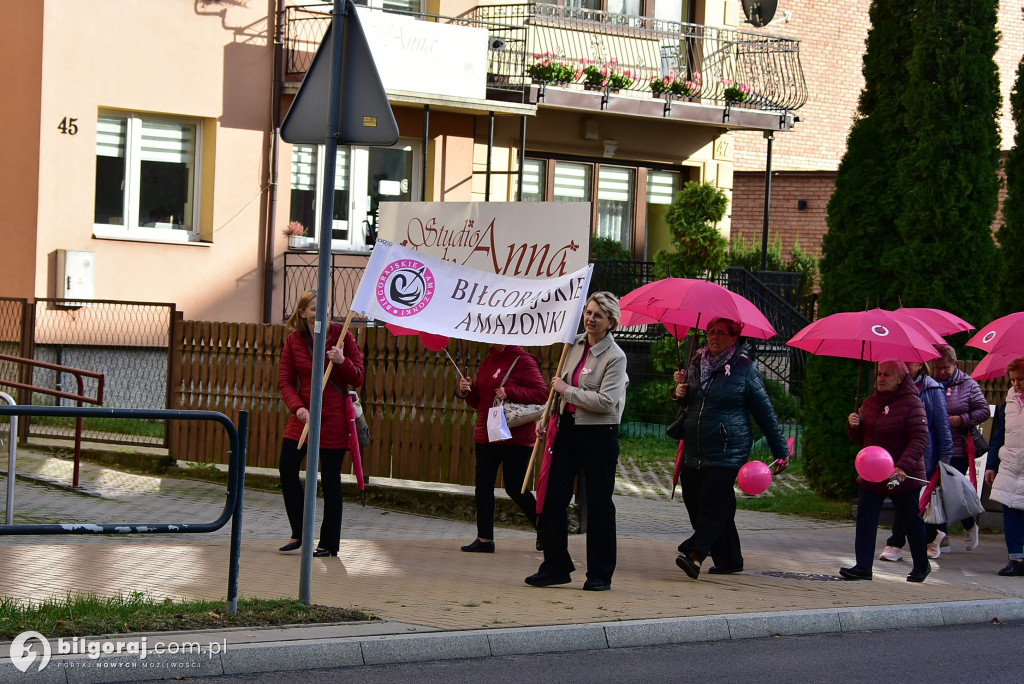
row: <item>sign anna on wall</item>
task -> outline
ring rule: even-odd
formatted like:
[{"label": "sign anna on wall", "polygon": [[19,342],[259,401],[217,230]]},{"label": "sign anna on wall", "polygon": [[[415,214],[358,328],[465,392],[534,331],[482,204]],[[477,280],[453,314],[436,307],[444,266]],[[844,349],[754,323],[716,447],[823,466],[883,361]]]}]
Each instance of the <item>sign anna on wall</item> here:
[{"label": "sign anna on wall", "polygon": [[589,251],[591,206],[584,202],[437,202],[387,202],[380,205],[379,237],[396,244],[450,262],[500,275],[534,279],[560,277],[587,267]]}]

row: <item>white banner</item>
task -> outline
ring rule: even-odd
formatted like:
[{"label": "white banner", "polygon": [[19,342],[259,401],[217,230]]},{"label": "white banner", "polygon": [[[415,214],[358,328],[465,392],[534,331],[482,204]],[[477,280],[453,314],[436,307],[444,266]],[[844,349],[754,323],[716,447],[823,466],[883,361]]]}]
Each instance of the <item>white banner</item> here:
[{"label": "white banner", "polygon": [[506,276],[544,279],[563,276],[586,267],[588,263],[591,228],[591,204],[587,202],[381,202],[380,208],[379,238],[455,263]]},{"label": "white banner", "polygon": [[453,263],[378,239],[352,303],[352,309],[374,319],[429,333],[488,343],[544,346],[573,340],[577,332],[588,290],[592,269],[591,265],[561,277],[540,280],[500,276]]}]

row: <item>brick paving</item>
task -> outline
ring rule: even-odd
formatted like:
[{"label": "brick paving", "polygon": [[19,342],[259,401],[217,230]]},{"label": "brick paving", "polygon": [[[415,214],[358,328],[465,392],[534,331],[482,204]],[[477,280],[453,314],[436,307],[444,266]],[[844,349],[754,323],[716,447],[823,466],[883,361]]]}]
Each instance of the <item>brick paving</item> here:
[{"label": "brick paving", "polygon": [[[736,516],[744,546],[746,573],[690,580],[674,565],[675,545],[690,532],[682,503],[655,492],[649,497],[616,495],[619,563],[610,593],[582,592],[585,575],[585,539],[574,536],[569,545],[578,569],[571,585],[542,589],[526,586],[522,579],[536,570],[541,558],[530,531],[498,528],[496,554],[463,554],[457,547],[475,537],[474,524],[396,512],[345,502],[341,556],[313,561],[313,602],[361,609],[391,621],[449,630],[842,607],[922,603],[1024,596],[1024,581],[994,575],[1006,559],[1001,535],[984,534],[981,548],[968,554],[956,540],[953,553],[933,562],[934,572],[922,586],[905,582],[909,564],[876,562],[874,583],[832,581],[839,566],[852,564],[853,525],[743,510]],[[226,597],[229,526],[215,533],[198,535],[0,537],[2,595],[33,601],[76,591],[108,595],[139,590],[154,597],[222,599]],[[15,522],[161,522],[216,519],[224,503],[224,487],[206,482],[128,474],[83,463],[82,481],[90,496],[18,479],[15,489]],[[275,551],[288,535],[279,493],[246,489],[240,583],[243,597],[298,597],[300,556]],[[70,483],[70,462],[20,449],[18,474]],[[420,483],[388,483],[392,486],[428,487]],[[637,488],[638,478],[623,477],[623,482]]]}]

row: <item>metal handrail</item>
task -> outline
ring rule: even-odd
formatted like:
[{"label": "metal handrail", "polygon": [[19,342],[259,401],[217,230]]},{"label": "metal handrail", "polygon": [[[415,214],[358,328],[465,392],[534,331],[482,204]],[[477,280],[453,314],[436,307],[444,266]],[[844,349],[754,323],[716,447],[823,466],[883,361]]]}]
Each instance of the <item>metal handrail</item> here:
[{"label": "metal handrail", "polygon": [[[9,456],[7,486],[7,500],[5,512],[5,523],[10,526],[13,522],[14,477],[16,471],[17,417],[12,415],[10,418],[9,429]],[[16,401],[8,393],[0,392],[0,399],[4,400],[11,405],[16,405]]]},{"label": "metal handrail", "polygon": [[[210,420],[223,424],[228,434],[230,450],[227,498],[222,512],[216,520],[206,523],[131,523],[97,524],[82,522],[52,524],[0,525],[0,535],[111,534],[152,533],[207,533],[219,530],[230,520],[232,521],[228,596],[228,614],[235,614],[237,607],[244,483],[249,412],[240,410],[237,429],[228,416],[218,412],[201,410],[138,409],[24,406],[0,406],[0,415],[20,416],[38,415],[42,416],[182,420]],[[9,474],[9,479],[13,480],[13,469]]]},{"label": "metal handrail", "polygon": [[[0,384],[51,396],[75,400],[78,407],[82,407],[83,402],[99,405],[103,405],[104,374],[25,358],[0,354],[0,360],[13,362],[71,374],[76,378],[78,393],[74,394],[14,381],[0,379]],[[79,416],[76,420],[75,441],[73,467],[73,488],[79,488],[81,448],[83,421]],[[84,395],[84,377],[89,377],[97,380],[97,390],[95,398]]]}]

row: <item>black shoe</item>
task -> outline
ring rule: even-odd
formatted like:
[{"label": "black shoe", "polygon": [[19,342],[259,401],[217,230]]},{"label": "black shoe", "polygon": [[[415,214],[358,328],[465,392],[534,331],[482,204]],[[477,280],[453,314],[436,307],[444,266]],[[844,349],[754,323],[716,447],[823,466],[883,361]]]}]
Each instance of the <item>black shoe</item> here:
[{"label": "black shoe", "polygon": [[700,571],[700,564],[697,562],[687,554],[680,554],[676,559],[676,564],[691,578],[696,580],[698,578]]},{"label": "black shoe", "polygon": [[278,549],[281,552],[288,552],[296,550],[301,547],[301,540],[297,540],[288,543]]},{"label": "black shoe", "polygon": [[1006,566],[997,573],[1000,576],[1024,576],[1024,561],[1021,560],[1011,559]]},{"label": "black shoe", "polygon": [[870,581],[872,578],[872,572],[869,570],[865,571],[855,566],[848,568],[840,568],[839,573],[842,578],[849,580],[863,580]]},{"label": "black shoe", "polygon": [[479,539],[476,539],[470,544],[461,547],[461,551],[466,552],[494,553],[495,549],[495,545],[493,541],[484,542]]},{"label": "black shoe", "polygon": [[738,573],[743,571],[743,566],[727,567],[719,565],[715,565],[708,570],[708,574],[718,575],[733,574]]},{"label": "black shoe", "polygon": [[334,557],[338,555],[338,551],[331,551],[320,548],[316,548],[313,553],[313,557]]},{"label": "black shoe", "polygon": [[554,585],[567,584],[571,582],[571,578],[568,573],[562,574],[554,574],[543,572],[539,572],[525,578],[525,583],[537,587],[545,587]]},{"label": "black shoe", "polygon": [[930,563],[922,569],[913,569],[907,576],[907,582],[922,583],[931,571]]},{"label": "black shoe", "polygon": [[583,585],[583,589],[589,591],[607,591],[611,589],[610,582],[603,580],[595,580],[587,579]]}]

